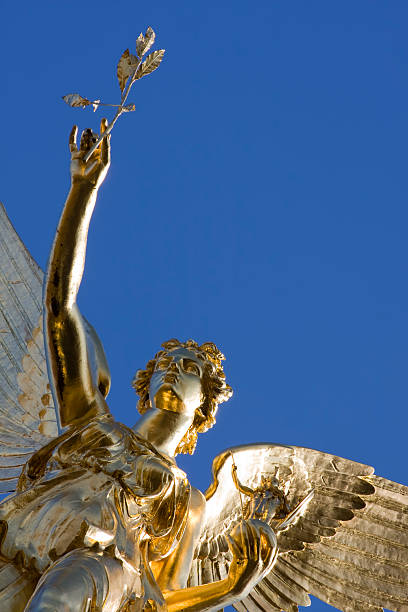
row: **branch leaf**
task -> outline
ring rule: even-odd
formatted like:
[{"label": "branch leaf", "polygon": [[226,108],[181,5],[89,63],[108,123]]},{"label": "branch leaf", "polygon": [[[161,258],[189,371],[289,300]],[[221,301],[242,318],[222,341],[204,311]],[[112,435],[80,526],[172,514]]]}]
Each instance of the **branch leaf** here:
[{"label": "branch leaf", "polygon": [[141,65],[136,75],[136,78],[139,79],[148,74],[149,74],[158,68],[163,58],[165,52],[164,48],[151,53]]},{"label": "branch leaf", "polygon": [[139,62],[138,58],[136,56],[129,53],[129,49],[126,49],[123,53],[118,63],[117,70],[117,75],[120,88],[121,92],[123,93],[126,83],[129,77],[134,74],[135,71]]},{"label": "branch leaf", "polygon": [[62,98],[69,106],[73,107],[77,107],[84,108],[92,104],[92,102],[86,98],[83,97],[77,93],[73,93],[75,94],[69,94],[62,97]]},{"label": "branch leaf", "polygon": [[137,54],[140,58],[150,49],[153,44],[155,40],[155,33],[151,27],[149,26],[146,31],[145,36],[141,33],[137,39],[136,44],[136,48]]},{"label": "branch leaf", "polygon": [[131,112],[136,110],[135,104],[133,103],[127,105],[122,107],[123,112]]}]

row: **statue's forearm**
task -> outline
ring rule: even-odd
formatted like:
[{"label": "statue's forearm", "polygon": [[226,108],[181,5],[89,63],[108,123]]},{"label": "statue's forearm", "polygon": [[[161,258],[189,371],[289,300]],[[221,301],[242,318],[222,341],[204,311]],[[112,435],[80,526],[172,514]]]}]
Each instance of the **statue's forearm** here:
[{"label": "statue's forearm", "polygon": [[178,590],[162,590],[169,612],[208,612],[212,610],[218,610],[245,598],[262,578],[268,574],[276,561],[278,549],[274,532],[266,523],[254,520],[238,523],[229,534],[230,549],[233,554],[233,560],[229,568],[228,576],[223,580]]},{"label": "statue's forearm", "polygon": [[44,308],[55,317],[63,316],[64,311],[71,309],[75,303],[83,274],[89,225],[96,201],[97,192],[90,184],[78,182],[72,185],[59,223],[51,253],[48,266],[44,296]]},{"label": "statue's forearm", "polygon": [[219,609],[236,602],[238,598],[232,594],[230,581],[227,577],[226,579],[208,584],[172,591],[168,591],[163,593],[167,606],[169,612],[205,612],[214,609]]},{"label": "statue's forearm", "polygon": [[84,269],[88,229],[96,200],[97,190],[85,182],[77,182],[72,185],[60,220],[51,252],[45,284],[44,298],[45,334],[50,377],[60,417],[60,422],[63,427],[71,424],[85,416],[90,417],[108,412],[107,407],[102,396],[98,391],[97,382],[92,370],[88,354],[87,337],[82,318],[76,305],[76,300]]}]

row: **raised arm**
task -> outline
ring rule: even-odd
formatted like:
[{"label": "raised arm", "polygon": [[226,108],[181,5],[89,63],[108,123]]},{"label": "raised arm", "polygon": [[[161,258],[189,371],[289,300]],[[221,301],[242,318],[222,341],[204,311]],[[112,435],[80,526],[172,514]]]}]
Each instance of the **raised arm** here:
[{"label": "raised arm", "polygon": [[[109,375],[102,356],[99,360],[99,368],[94,367],[95,357],[92,352],[103,356],[102,346],[98,344],[96,335],[80,314],[76,301],[84,269],[88,230],[95,204],[98,190],[108,171],[110,159],[109,137],[106,137],[87,163],[83,162],[83,157],[93,144],[95,137],[91,130],[85,130],[82,135],[79,151],[76,144],[77,125],[71,131],[69,142],[71,154],[71,187],[60,220],[51,252],[46,276],[44,292],[44,322],[49,374],[59,412],[61,426],[63,427],[97,415],[107,413],[108,409],[104,398],[109,388]],[[101,133],[106,129],[107,121],[101,120]],[[90,346],[90,338],[94,334],[94,346]]]}]

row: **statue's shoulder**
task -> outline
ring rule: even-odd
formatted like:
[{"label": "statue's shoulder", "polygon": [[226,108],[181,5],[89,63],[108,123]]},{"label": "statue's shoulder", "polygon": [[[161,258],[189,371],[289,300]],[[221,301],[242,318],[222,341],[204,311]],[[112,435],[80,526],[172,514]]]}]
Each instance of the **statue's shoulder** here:
[{"label": "statue's shoulder", "polygon": [[99,450],[104,454],[117,455],[121,454],[130,455],[144,455],[153,457],[172,468],[176,465],[170,458],[162,454],[147,440],[141,436],[128,426],[116,420],[110,415],[106,415],[96,418],[88,422],[76,432],[73,433],[73,437],[67,440],[66,445],[69,448],[77,447],[82,449],[82,453],[98,453]]},{"label": "statue's shoulder", "polygon": [[33,454],[23,469],[19,484],[19,489],[24,488],[36,481],[49,469],[53,469],[57,466],[87,463],[89,458],[93,457],[108,461],[123,455],[158,455],[154,451],[153,447],[133,432],[131,428],[116,420],[110,415],[96,417],[83,423],[71,427]]},{"label": "statue's shoulder", "polygon": [[147,441],[137,434],[128,426],[116,420],[110,415],[103,415],[92,419],[83,425],[72,430],[71,436],[63,440],[61,436],[61,444],[71,447],[79,445],[84,451],[99,448],[109,449],[109,452],[121,452],[125,451],[137,454],[144,454],[158,456],[160,455],[156,449]]}]

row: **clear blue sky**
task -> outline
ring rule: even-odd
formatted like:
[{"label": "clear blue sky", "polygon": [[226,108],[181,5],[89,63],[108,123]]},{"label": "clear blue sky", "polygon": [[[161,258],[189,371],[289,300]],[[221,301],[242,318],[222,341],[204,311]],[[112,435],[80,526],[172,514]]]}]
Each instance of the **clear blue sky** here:
[{"label": "clear blue sky", "polygon": [[[114,414],[129,425],[136,421],[135,398],[129,383],[135,370],[143,366],[166,338],[213,340],[227,354],[226,371],[236,395],[221,407],[216,427],[200,438],[196,456],[180,460],[195,485],[205,489],[209,483],[211,458],[227,446],[258,441],[270,441],[311,447],[375,465],[378,474],[407,484],[405,449],[407,437],[407,225],[408,57],[407,34],[408,5],[405,0],[219,1],[124,3],[69,0],[33,2],[5,2],[2,8],[1,64],[2,68],[1,200],[33,256],[43,268],[69,183],[67,137],[73,123],[96,128],[101,114],[67,107],[60,96],[73,92],[113,103],[119,99],[115,65],[124,48],[134,46],[137,34],[149,24],[157,30],[159,46],[168,51],[160,69],[133,87],[136,112],[121,119],[112,136],[112,170],[103,188],[93,222],[80,305],[103,339],[114,379],[109,403]],[[330,609],[314,599],[312,611]]]}]

